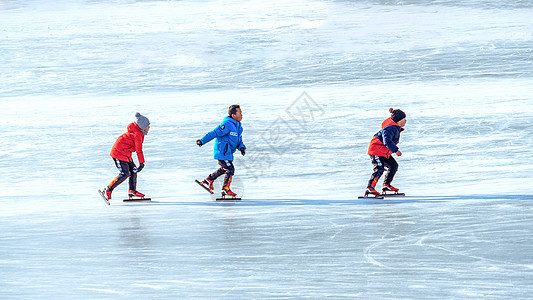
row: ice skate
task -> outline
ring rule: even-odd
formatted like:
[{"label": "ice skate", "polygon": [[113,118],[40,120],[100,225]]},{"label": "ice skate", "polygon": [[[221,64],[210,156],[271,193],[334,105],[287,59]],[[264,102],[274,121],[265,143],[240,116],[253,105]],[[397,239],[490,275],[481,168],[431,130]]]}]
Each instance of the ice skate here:
[{"label": "ice skate", "polygon": [[213,182],[206,178],[206,179],[202,180],[204,181],[195,180],[195,182],[211,194],[213,194],[214,187],[213,186]]},{"label": "ice skate", "polygon": [[145,194],[143,194],[137,191],[131,190],[129,190],[128,195],[131,200],[133,197],[144,198],[145,196]]},{"label": "ice skate", "polygon": [[107,187],[102,191],[102,190],[98,190],[98,191],[100,195],[106,203],[107,205],[111,205],[110,204],[109,200],[111,199],[111,191],[109,191]]},{"label": "ice skate", "polygon": [[112,191],[108,190],[110,189],[106,187],[103,191],[103,193],[105,197],[107,200],[111,200],[111,197]]},{"label": "ice skate", "polygon": [[203,186],[212,191],[214,190],[213,182],[215,181],[210,181],[210,180],[206,178],[207,179],[204,179],[201,183]]},{"label": "ice skate", "polygon": [[221,194],[221,198],[216,198],[216,200],[241,200],[241,198],[237,198],[237,194],[231,191],[232,190],[228,187],[223,187]]},{"label": "ice skate", "polygon": [[144,194],[137,191],[131,190],[129,190],[127,199],[123,199],[123,202],[138,202],[151,201],[151,198],[146,198]]},{"label": "ice skate", "polygon": [[379,192],[375,190],[375,187],[379,178],[375,178],[369,182],[369,184],[365,192],[364,196],[360,196],[358,197],[359,199],[368,198],[374,198],[383,199],[383,198]]},{"label": "ice skate", "polygon": [[399,190],[400,189],[396,188],[389,184],[385,184],[385,182],[382,187],[382,191],[383,193],[388,192],[396,192],[396,194]]},{"label": "ice skate", "polygon": [[222,196],[229,196],[233,197],[237,196],[237,194],[231,191],[232,190],[228,187],[224,187],[222,190]]},{"label": "ice skate", "polygon": [[399,189],[392,186],[393,185],[387,184],[383,184],[382,189],[382,196],[405,196],[405,194],[403,193],[399,193]]},{"label": "ice skate", "polygon": [[374,187],[370,186],[366,189],[365,193],[365,197],[378,197],[382,195],[377,191],[376,191]]}]

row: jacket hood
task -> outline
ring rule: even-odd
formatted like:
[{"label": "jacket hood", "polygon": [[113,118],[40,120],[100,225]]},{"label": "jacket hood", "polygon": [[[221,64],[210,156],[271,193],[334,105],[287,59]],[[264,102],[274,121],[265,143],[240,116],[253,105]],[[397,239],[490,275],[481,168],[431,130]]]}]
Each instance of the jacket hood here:
[{"label": "jacket hood", "polygon": [[240,124],[240,122],[235,120],[229,116],[226,116],[223,121],[224,122],[228,121],[232,122],[236,125]]},{"label": "jacket hood", "polygon": [[384,128],[391,125],[395,126],[399,126],[399,124],[393,120],[392,119],[390,116],[388,119],[384,120],[382,124],[382,128]]},{"label": "jacket hood", "polygon": [[142,130],[140,128],[135,122],[131,123],[127,126],[127,131],[131,133],[137,132],[141,132],[145,135],[148,133],[146,133]]}]

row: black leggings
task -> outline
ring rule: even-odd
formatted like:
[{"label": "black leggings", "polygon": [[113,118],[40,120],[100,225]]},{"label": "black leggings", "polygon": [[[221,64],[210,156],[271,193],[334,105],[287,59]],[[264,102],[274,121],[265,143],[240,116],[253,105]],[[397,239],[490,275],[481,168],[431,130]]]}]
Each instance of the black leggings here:
[{"label": "black leggings", "polygon": [[224,174],[226,175],[224,180],[223,187],[229,187],[231,183],[232,176],[234,175],[235,171],[232,161],[226,160],[218,160],[218,162],[221,167],[206,178],[212,181],[216,180],[219,177]]},{"label": "black leggings", "polygon": [[137,167],[133,161],[127,162],[129,161],[123,161],[113,158],[116,166],[120,173],[109,185],[108,188],[112,192],[114,189],[128,178],[129,178],[129,190],[135,191],[137,182],[137,174],[135,168]]},{"label": "black leggings", "polygon": [[368,186],[370,186],[375,179],[377,182],[387,168],[387,172],[385,173],[384,184],[390,184],[392,181],[398,169],[398,164],[395,159],[391,155],[389,158],[382,156],[378,156],[370,155],[371,161],[374,166],[373,173],[369,181]]}]

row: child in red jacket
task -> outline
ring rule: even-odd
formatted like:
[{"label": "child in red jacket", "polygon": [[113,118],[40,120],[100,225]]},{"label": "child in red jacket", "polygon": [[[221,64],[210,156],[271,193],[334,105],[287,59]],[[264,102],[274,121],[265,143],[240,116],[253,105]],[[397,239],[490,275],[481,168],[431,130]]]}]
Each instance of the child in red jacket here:
[{"label": "child in red jacket", "polygon": [[[110,155],[113,159],[120,173],[104,190],[104,195],[107,200],[111,199],[111,194],[114,189],[128,178],[129,178],[129,196],[143,197],[146,196],[136,190],[137,178],[137,173],[141,171],[145,166],[145,162],[142,147],[145,135],[147,135],[150,128],[150,122],[146,117],[137,112],[135,116],[137,121],[127,125],[127,132],[118,137],[111,150]],[[132,156],[132,152],[137,152],[139,167],[137,167],[133,161]]]},{"label": "child in red jacket", "polygon": [[365,196],[370,195],[378,196],[381,194],[374,189],[378,181],[385,171],[385,167],[387,170],[382,188],[382,191],[387,192],[387,191],[398,192],[399,189],[392,186],[391,183],[398,168],[398,164],[392,156],[393,153],[399,156],[403,155],[397,146],[399,142],[401,132],[406,123],[406,114],[399,109],[394,110],[390,108],[391,117],[385,120],[382,124],[382,129],[373,136],[369,146],[368,153],[374,166],[373,173],[369,181],[365,194]]}]

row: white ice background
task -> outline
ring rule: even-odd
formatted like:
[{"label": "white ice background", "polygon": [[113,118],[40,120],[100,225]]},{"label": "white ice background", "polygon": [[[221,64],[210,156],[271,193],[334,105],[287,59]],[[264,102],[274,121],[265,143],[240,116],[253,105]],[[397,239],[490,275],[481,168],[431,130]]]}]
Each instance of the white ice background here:
[{"label": "white ice background", "polygon": [[[533,117],[533,3],[526,1],[337,1],[0,1],[0,146],[0,299],[326,299],[528,299],[533,293],[532,121]],[[236,155],[233,188],[244,200],[239,203],[218,203],[194,183],[218,167],[212,156],[212,143],[198,149],[194,141],[219,124],[230,104],[241,104],[247,156]],[[387,115],[389,106],[406,111],[408,121],[400,141],[399,171],[393,183],[409,196],[387,200],[359,200],[373,169],[366,152],[370,139]],[[150,203],[125,204],[127,181],[114,191],[110,207],[96,194],[118,174],[109,155],[110,147],[139,111],[153,123],[144,145],[146,167],[139,175],[138,190],[155,199]]]}]

